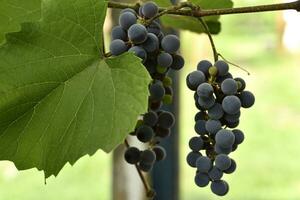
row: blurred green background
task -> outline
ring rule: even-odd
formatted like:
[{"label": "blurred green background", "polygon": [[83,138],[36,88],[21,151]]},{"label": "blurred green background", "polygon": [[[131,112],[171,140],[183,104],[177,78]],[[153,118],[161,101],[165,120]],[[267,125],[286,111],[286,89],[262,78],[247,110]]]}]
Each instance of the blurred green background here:
[{"label": "blurred green background", "polygon": [[[226,16],[222,17],[223,29],[221,34],[214,37],[219,52],[227,59],[245,68],[251,72],[251,76],[231,65],[232,75],[243,77],[247,82],[247,88],[256,94],[256,104],[252,109],[242,112],[240,128],[246,133],[246,140],[232,156],[237,161],[238,167],[234,174],[225,176],[232,188],[226,197],[219,198],[211,194],[209,187],[203,189],[196,186],[193,182],[195,170],[187,166],[185,159],[188,152],[188,139],[195,135],[193,128],[194,124],[193,118],[196,111],[193,100],[193,94],[185,85],[185,77],[190,71],[194,70],[199,60],[204,59],[212,59],[211,51],[206,35],[201,36],[185,31],[181,32],[182,40],[182,52],[187,64],[181,74],[181,89],[180,93],[181,103],[180,113],[181,117],[180,122],[180,190],[181,200],[194,200],[198,199],[213,200],[221,199],[228,200],[300,200],[300,162],[298,158],[300,151],[300,82],[299,78],[300,70],[300,54],[290,54],[281,47],[280,20],[280,13],[266,13],[232,16]],[[69,200],[111,200],[111,156],[99,151],[91,158],[86,156],[78,161],[73,168],[67,164],[57,178],[51,177],[44,186],[43,174],[35,169],[19,172],[14,167],[11,162],[0,161],[0,200],[54,200],[58,199]],[[235,5],[238,6],[267,3],[275,3],[280,1],[249,1],[235,1]]]}]

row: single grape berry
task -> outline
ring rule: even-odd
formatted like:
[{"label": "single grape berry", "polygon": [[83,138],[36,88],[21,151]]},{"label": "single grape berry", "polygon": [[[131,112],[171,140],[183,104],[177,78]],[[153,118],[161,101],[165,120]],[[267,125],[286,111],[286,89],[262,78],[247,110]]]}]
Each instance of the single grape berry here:
[{"label": "single grape berry", "polygon": [[175,35],[168,35],[164,37],[161,42],[161,45],[165,52],[170,53],[175,53],[179,50],[180,46],[180,42],[179,38]]},{"label": "single grape berry", "polygon": [[224,94],[227,95],[233,95],[237,93],[238,87],[238,86],[235,80],[233,79],[227,78],[229,79],[224,80],[221,85],[221,89]]},{"label": "single grape berry", "polygon": [[209,173],[207,172],[211,169],[212,165],[212,161],[210,160],[211,159],[205,156],[202,156],[200,157],[196,160],[196,166],[198,171],[202,173]]},{"label": "single grape berry", "polygon": [[154,125],[156,124],[158,119],[158,114],[157,116],[156,112],[151,111],[147,112],[145,115],[144,113],[143,120],[146,125],[152,126],[156,126]]},{"label": "single grape berry", "polygon": [[210,61],[206,60],[203,60],[199,62],[197,66],[197,70],[198,70],[204,73],[206,76],[207,78],[209,75],[209,68],[212,67],[212,63]]},{"label": "single grape berry", "polygon": [[197,173],[194,180],[196,185],[200,187],[204,187],[208,185],[210,180],[209,179],[208,175],[204,173]]},{"label": "single grape berry", "polygon": [[189,146],[192,151],[199,151],[203,148],[204,144],[204,142],[202,138],[200,137],[192,137],[189,142]]},{"label": "single grape berry", "polygon": [[229,174],[233,173],[236,169],[236,162],[232,159],[231,158],[231,163],[230,167],[226,170],[224,170],[224,173]]},{"label": "single grape berry", "polygon": [[206,134],[207,132],[205,125],[206,125],[206,121],[204,120],[198,120],[198,122],[197,120],[194,128],[197,134],[202,135]]},{"label": "single grape berry", "polygon": [[229,188],[228,183],[222,180],[217,180],[219,181],[213,181],[211,184],[211,191],[215,194],[219,196],[223,196],[227,194],[229,190]]},{"label": "single grape berry", "polygon": [[223,76],[227,74],[229,70],[229,65],[224,61],[220,60],[216,62],[214,66],[216,66],[218,70],[218,74],[219,76]]},{"label": "single grape berry", "polygon": [[214,151],[218,154],[226,154],[226,155],[230,154],[233,150],[233,148],[231,147],[225,148],[221,147],[217,144],[215,144],[214,149]]},{"label": "single grape berry", "polygon": [[210,119],[213,119],[218,120],[222,118],[224,114],[224,112],[221,104],[217,103],[216,103],[209,109],[208,110],[208,115]]},{"label": "single grape berry", "polygon": [[235,96],[231,95],[232,96],[227,96],[223,99],[222,104],[223,109],[226,113],[231,114],[235,114],[239,112],[241,107],[241,102],[239,98]]},{"label": "single grape berry", "polygon": [[166,157],[166,152],[165,148],[164,148],[160,146],[156,146],[151,149],[155,152],[156,156],[156,161],[160,161],[165,159]]},{"label": "single grape berry", "polygon": [[140,163],[149,164],[149,165],[154,163],[156,159],[156,155],[154,151],[149,149],[142,151],[141,154],[140,159]]},{"label": "single grape berry", "polygon": [[159,41],[158,37],[154,34],[153,33],[149,33],[148,32],[147,37],[146,41],[142,44],[142,47],[147,51],[145,52],[151,53],[157,51],[159,48]]},{"label": "single grape berry", "polygon": [[213,181],[216,181],[221,179],[223,175],[223,172],[215,166],[213,166],[208,173],[209,178]]},{"label": "single grape berry", "polygon": [[145,62],[147,58],[147,54],[146,52],[142,47],[138,46],[134,46],[132,47],[127,51],[129,52],[133,52],[137,57],[141,58],[143,63]]},{"label": "single grape berry", "polygon": [[156,16],[157,12],[158,14],[158,6],[153,2],[146,2],[142,7],[142,12],[144,17],[148,18],[148,19],[153,17]]},{"label": "single grape berry", "polygon": [[147,35],[147,30],[144,25],[139,24],[135,24],[131,26],[128,30],[128,36],[130,40],[131,41],[135,44],[140,44],[146,41],[147,39],[148,33]]},{"label": "single grape berry", "polygon": [[206,113],[202,111],[198,112],[195,116],[195,122],[199,120],[205,120],[206,118]]},{"label": "single grape berry", "polygon": [[238,77],[233,79],[238,83],[238,91],[243,91],[246,87],[246,83],[244,79]]},{"label": "single grape berry", "polygon": [[205,127],[208,132],[213,135],[215,135],[220,129],[221,131],[222,126],[221,122],[218,120],[208,120],[206,123]]},{"label": "single grape berry", "polygon": [[244,108],[249,108],[253,106],[255,102],[255,98],[253,94],[251,92],[247,91],[243,91],[239,96],[239,98],[241,102],[241,106]]},{"label": "single grape berry", "polygon": [[125,41],[127,40],[127,34],[125,30],[120,26],[117,26],[113,27],[113,28],[111,32],[111,39],[114,40],[119,39]]},{"label": "single grape berry", "polygon": [[110,51],[113,56],[117,56],[127,51],[127,47],[124,41],[123,41],[119,39],[115,39],[117,40],[113,40],[110,45]]},{"label": "single grape berry", "polygon": [[160,113],[158,117],[158,126],[162,127],[163,128],[167,128],[165,129],[173,127],[174,123],[175,123],[175,119],[174,115],[170,112],[165,111],[161,113]]},{"label": "single grape berry", "polygon": [[137,164],[140,160],[141,153],[140,153],[139,149],[138,149],[135,147],[129,147],[126,151],[124,156],[126,161],[130,164]]},{"label": "single grape berry", "polygon": [[153,164],[149,164],[142,162],[141,161],[138,165],[138,168],[144,172],[148,172],[152,170],[153,166]]},{"label": "single grape berry", "polygon": [[185,63],[185,62],[182,56],[176,54],[174,55],[173,56],[173,62],[171,66],[169,67],[174,70],[178,70],[182,69]]},{"label": "single grape berry", "polygon": [[214,96],[211,96],[207,98],[199,97],[198,100],[198,104],[199,104],[201,108],[206,109],[206,110],[211,108],[215,103],[215,99]]},{"label": "single grape berry", "polygon": [[188,75],[186,80],[187,84],[188,87],[192,90],[196,90],[200,84],[204,83],[206,80],[205,74],[203,72],[199,71],[194,71]]},{"label": "single grape berry", "polygon": [[158,128],[157,126],[155,132],[157,137],[164,138],[169,137],[171,133],[171,132],[170,128],[163,128],[158,126]]},{"label": "single grape berry", "polygon": [[216,156],[215,161],[215,166],[222,171],[227,170],[231,165],[231,159],[226,155],[224,154],[220,154]]},{"label": "single grape berry", "polygon": [[203,83],[199,85],[197,89],[197,93],[199,97],[206,98],[208,98],[212,96],[214,91],[213,87],[208,83]]},{"label": "single grape berry", "polygon": [[216,144],[220,146],[220,147],[227,148],[232,147],[233,143],[234,145],[235,137],[232,131],[224,129],[222,129],[218,131],[215,138],[216,142]]},{"label": "single grape berry", "polygon": [[150,98],[157,101],[163,100],[162,99],[165,94],[165,90],[161,82],[156,82],[152,84],[151,84],[149,89],[150,93]]},{"label": "single grape berry", "polygon": [[166,68],[171,66],[173,62],[173,58],[170,54],[165,52],[161,52],[157,57],[157,61],[158,65]]},{"label": "single grape berry", "polygon": [[137,130],[137,137],[140,141],[145,143],[151,141],[152,137],[153,139],[154,134],[153,129],[150,127],[146,125],[144,125],[140,126]]},{"label": "single grape berry", "polygon": [[224,115],[224,119],[228,122],[234,123],[233,122],[239,121],[239,119],[241,114],[240,110],[238,113],[234,114],[230,115],[232,114],[226,114]]},{"label": "single grape berry", "polygon": [[243,132],[242,131],[238,129],[234,129],[233,131],[232,129],[233,135],[234,133],[235,139],[234,144],[238,145],[242,143],[244,141],[244,137],[245,137]]},{"label": "single grape berry", "polygon": [[196,162],[198,158],[202,156],[200,152],[196,151],[194,151],[190,152],[187,156],[186,161],[187,159],[187,162],[190,166],[195,168],[196,166]]},{"label": "single grape berry", "polygon": [[130,12],[125,12],[121,14],[119,18],[119,23],[121,27],[125,30],[128,30],[132,25],[136,24],[137,20],[137,19],[136,15]]}]

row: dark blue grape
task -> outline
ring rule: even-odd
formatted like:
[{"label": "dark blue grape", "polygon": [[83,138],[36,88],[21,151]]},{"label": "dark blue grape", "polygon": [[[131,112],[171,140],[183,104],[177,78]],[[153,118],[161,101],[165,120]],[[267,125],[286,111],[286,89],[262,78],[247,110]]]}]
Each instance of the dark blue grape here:
[{"label": "dark blue grape", "polygon": [[255,98],[253,94],[251,92],[247,91],[243,91],[239,96],[239,98],[241,102],[241,106],[244,108],[249,108],[253,106],[255,102]]},{"label": "dark blue grape", "polygon": [[137,137],[140,141],[145,143],[151,141],[151,140],[154,136],[154,134],[153,130],[150,126],[144,125],[143,125],[139,127],[136,132],[137,136]]},{"label": "dark blue grape", "polygon": [[182,69],[185,63],[185,62],[182,56],[176,54],[174,55],[173,56],[173,62],[171,66],[169,67],[174,70],[178,70]]},{"label": "dark blue grape", "polygon": [[119,39],[115,39],[117,40],[113,40],[110,45],[110,51],[113,56],[117,56],[122,54],[123,53],[127,51],[127,47],[124,41],[123,41]]},{"label": "dark blue grape", "polygon": [[152,150],[148,149],[141,152],[140,160],[140,163],[149,164],[149,165],[154,163],[156,160],[156,155],[154,151]]},{"label": "dark blue grape", "polygon": [[158,119],[158,125],[163,128],[169,128],[173,127],[174,123],[175,123],[175,119],[174,115],[170,112],[166,111],[163,111],[163,112],[159,114]]},{"label": "dark blue grape", "polygon": [[238,87],[238,86],[235,80],[233,79],[229,79],[231,78],[224,80],[221,85],[221,89],[224,94],[227,95],[233,95],[237,93]]},{"label": "dark blue grape", "polygon": [[211,159],[205,156],[202,156],[198,158],[196,162],[196,166],[198,171],[202,173],[209,173],[207,172],[211,169],[212,165],[212,161],[210,160]]},{"label": "dark blue grape", "polygon": [[147,27],[148,33],[152,33],[156,35],[157,36],[159,36],[161,33],[161,27],[159,23],[155,21],[152,21],[150,25]]},{"label": "dark blue grape", "polygon": [[218,76],[216,80],[216,82],[221,83],[225,80],[229,78],[233,79],[231,78],[233,78],[232,74],[228,72],[226,75],[222,76]]},{"label": "dark blue grape", "polygon": [[226,155],[230,154],[233,150],[233,148],[232,147],[226,148],[220,147],[220,146],[216,144],[214,147],[214,149],[217,154],[226,154]]},{"label": "dark blue grape", "polygon": [[226,170],[224,170],[224,173],[229,174],[233,173],[236,169],[236,162],[232,159],[231,158],[231,163],[230,167]]},{"label": "dark blue grape", "polygon": [[217,180],[219,181],[213,181],[211,184],[211,191],[215,194],[219,196],[224,196],[228,193],[229,189],[228,183],[222,180]]},{"label": "dark blue grape", "polygon": [[153,2],[146,2],[142,7],[142,12],[144,17],[148,18],[148,19],[153,17],[156,16],[157,12],[158,14],[158,6]]},{"label": "dark blue grape", "polygon": [[217,67],[218,71],[218,75],[221,76],[223,76],[227,74],[229,70],[229,65],[224,61],[220,60],[215,63],[215,67]]},{"label": "dark blue grape", "polygon": [[208,110],[208,115],[210,119],[213,119],[218,120],[222,118],[224,114],[224,112],[221,104],[217,103],[216,103],[209,109]]},{"label": "dark blue grape", "polygon": [[169,53],[161,52],[157,57],[157,61],[158,65],[166,68],[171,66],[173,62],[173,58]]},{"label": "dark blue grape", "polygon": [[127,34],[125,30],[120,26],[117,26],[113,27],[113,28],[111,32],[111,36],[112,40],[120,39],[121,40],[126,41],[127,39]]},{"label": "dark blue grape", "polygon": [[239,85],[238,90],[239,91],[243,91],[246,87],[246,83],[244,79],[238,77],[233,79],[238,82],[238,87]]},{"label": "dark blue grape", "polygon": [[132,25],[136,24],[137,20],[137,17],[135,16],[136,15],[130,12],[125,12],[121,14],[119,18],[119,23],[122,28],[126,30],[128,30]]},{"label": "dark blue grape", "polygon": [[196,123],[194,128],[197,134],[202,135],[206,134],[207,132],[206,128],[205,127],[206,121],[204,120],[198,120]]},{"label": "dark blue grape", "polygon": [[128,162],[130,164],[137,164],[140,160],[141,152],[135,147],[129,147],[125,152],[124,156],[127,163]]},{"label": "dark blue grape", "polygon": [[231,159],[226,155],[224,154],[220,154],[216,156],[215,161],[215,166],[222,171],[227,170],[231,165]]},{"label": "dark blue grape", "polygon": [[139,24],[135,24],[131,26],[128,30],[128,36],[130,40],[131,41],[135,44],[140,44],[146,41],[148,34],[147,35],[147,30],[143,25]]},{"label": "dark blue grape", "polygon": [[156,161],[160,161],[165,159],[166,157],[166,152],[165,148],[164,148],[161,146],[156,146],[151,149],[155,152],[156,156]]},{"label": "dark blue grape", "polygon": [[203,83],[199,85],[197,89],[197,93],[199,97],[206,98],[210,98],[213,94],[214,90],[212,86],[208,83]]},{"label": "dark blue grape", "polygon": [[220,170],[215,166],[214,165],[208,173],[209,178],[213,181],[216,181],[221,179],[223,175],[223,172]]},{"label": "dark blue grape", "polygon": [[189,141],[189,146],[192,151],[200,151],[203,147],[204,143],[202,138],[200,137],[192,137]]},{"label": "dark blue grape", "polygon": [[196,162],[199,157],[202,156],[200,152],[197,152],[194,151],[190,152],[187,156],[186,161],[187,159],[187,162],[190,166],[195,168],[196,166]]},{"label": "dark blue grape", "polygon": [[165,90],[162,84],[163,83],[157,82],[156,82],[152,84],[151,85],[149,89],[150,93],[150,98],[157,101],[163,100],[162,99],[165,94]]},{"label": "dark blue grape", "polygon": [[235,137],[235,141],[234,144],[238,145],[242,143],[244,140],[244,134],[241,130],[237,129],[236,129],[232,130],[232,131]]},{"label": "dark blue grape", "polygon": [[171,132],[170,128],[167,128],[157,127],[155,131],[156,132],[156,136],[157,136],[161,138],[165,138],[170,136]]},{"label": "dark blue grape", "polygon": [[223,99],[222,104],[223,109],[226,113],[231,114],[235,114],[239,112],[241,107],[241,102],[239,98],[235,96],[231,95],[232,96],[227,96]]},{"label": "dark blue grape", "polygon": [[208,185],[210,180],[209,179],[208,175],[204,173],[197,173],[194,180],[196,185],[200,187],[204,187]]},{"label": "dark blue grape", "polygon": [[233,122],[239,121],[239,119],[241,114],[240,110],[238,113],[232,115],[228,114],[226,114],[224,115],[224,119],[228,122],[235,123]]},{"label": "dark blue grape", "polygon": [[199,120],[205,120],[206,118],[206,113],[201,111],[199,112],[195,115],[195,122]]},{"label": "dark blue grape", "polygon": [[144,172],[150,172],[152,170],[153,166],[153,164],[147,164],[143,162],[141,162],[138,164],[138,168]]},{"label": "dark blue grape", "polygon": [[156,35],[152,33],[148,33],[147,39],[146,40],[142,45],[145,50],[149,53],[151,53],[157,51],[159,48],[159,40]]},{"label": "dark blue grape", "polygon": [[134,46],[132,47],[127,51],[129,52],[133,52],[137,57],[141,58],[143,63],[145,62],[147,58],[147,54],[146,52],[142,47],[138,46]]},{"label": "dark blue grape", "polygon": [[209,68],[212,67],[212,63],[210,61],[206,60],[203,60],[199,62],[197,66],[197,70],[202,71],[208,78],[209,76]]},{"label": "dark blue grape", "polygon": [[152,126],[155,126],[158,120],[158,114],[157,116],[156,112],[151,111],[147,112],[145,115],[144,113],[143,120],[146,125]]},{"label": "dark blue grape", "polygon": [[194,71],[190,73],[187,77],[186,82],[187,80],[187,85],[190,89],[195,91],[196,89],[197,91],[198,86],[206,81],[206,78],[204,73],[200,71]]},{"label": "dark blue grape", "polygon": [[232,147],[233,143],[234,145],[235,138],[234,133],[233,135],[232,131],[224,129],[222,129],[218,131],[215,138],[216,142],[216,144],[223,148],[228,148]]},{"label": "dark blue grape", "polygon": [[175,35],[168,35],[166,36],[162,39],[161,44],[162,47],[165,52],[170,53],[172,54],[177,52],[179,50],[180,46],[180,42],[179,38]]},{"label": "dark blue grape", "polygon": [[226,126],[229,128],[235,128],[239,125],[240,121],[238,120],[234,122],[226,122]]},{"label": "dark blue grape", "polygon": [[215,135],[220,129],[221,131],[222,126],[221,122],[218,120],[209,120],[207,121],[205,126],[207,131],[212,135]]},{"label": "dark blue grape", "polygon": [[206,98],[200,97],[198,98],[198,102],[201,107],[202,108],[207,110],[211,108],[215,103],[215,99],[214,96],[213,96]]}]

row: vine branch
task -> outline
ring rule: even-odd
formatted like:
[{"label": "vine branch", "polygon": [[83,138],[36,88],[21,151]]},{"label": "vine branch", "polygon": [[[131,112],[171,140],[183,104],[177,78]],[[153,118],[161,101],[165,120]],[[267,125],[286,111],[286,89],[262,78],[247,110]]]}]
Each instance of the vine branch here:
[{"label": "vine branch", "polygon": [[[287,3],[271,4],[266,5],[252,6],[233,8],[211,9],[189,10],[179,10],[167,8],[160,8],[159,10],[160,12],[164,12],[164,14],[170,14],[195,17],[200,17],[218,15],[227,15],[232,14],[249,13],[266,12],[270,11],[287,10],[295,10],[300,11],[300,0],[296,1]],[[120,9],[131,8],[137,11],[140,6],[140,3],[133,4],[127,3],[122,3],[110,1],[109,3],[108,1],[108,7],[111,8]]]}]

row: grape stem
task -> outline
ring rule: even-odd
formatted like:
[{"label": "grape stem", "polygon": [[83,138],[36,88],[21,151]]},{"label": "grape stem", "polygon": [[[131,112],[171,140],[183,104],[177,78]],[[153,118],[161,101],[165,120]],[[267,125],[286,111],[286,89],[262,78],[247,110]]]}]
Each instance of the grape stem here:
[{"label": "grape stem", "polygon": [[[295,10],[300,11],[300,0],[295,1],[287,3],[272,4],[264,5],[252,6],[233,8],[210,9],[186,10],[178,9],[163,8],[159,8],[160,13],[186,16],[197,17],[197,18],[206,16],[223,15],[235,14],[248,13],[267,12],[271,11],[286,10]],[[140,6],[140,3],[131,4],[129,3],[122,3],[110,1],[109,3],[108,1],[108,7],[111,8],[120,9],[131,8],[137,11]],[[191,7],[189,6],[183,6],[186,7]],[[194,6],[194,5],[190,3],[190,4]],[[176,4],[175,6],[172,7],[176,7]]]},{"label": "grape stem", "polygon": [[[141,179],[144,186],[146,192],[146,196],[152,199],[154,199],[155,195],[155,193],[150,187],[148,184],[146,179],[139,168],[138,167],[136,163],[135,166],[135,167],[137,171],[140,178]],[[129,144],[126,138],[124,142],[124,143],[127,149],[131,146]]]},{"label": "grape stem", "polygon": [[213,38],[209,30],[209,28],[205,21],[200,17],[198,19],[202,25],[205,31],[208,36],[212,49],[214,57],[214,59],[215,63],[218,59],[218,55],[219,55],[216,48]]}]

